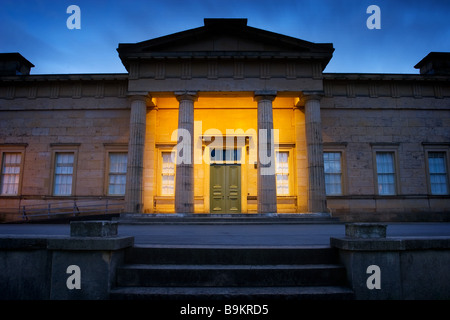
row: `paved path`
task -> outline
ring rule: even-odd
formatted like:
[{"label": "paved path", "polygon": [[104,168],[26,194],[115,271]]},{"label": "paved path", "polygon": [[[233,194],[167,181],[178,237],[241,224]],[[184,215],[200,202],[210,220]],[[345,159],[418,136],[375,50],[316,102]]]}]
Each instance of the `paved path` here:
[{"label": "paved path", "polygon": [[[321,245],[329,245],[330,237],[343,237],[345,233],[345,224],[339,223],[331,224],[234,224],[223,225],[173,224],[150,224],[142,225],[120,224],[118,230],[120,236],[135,236],[135,244],[170,245],[205,245],[272,246]],[[450,223],[389,223],[387,229],[387,237],[426,237],[445,236],[450,237]],[[63,235],[68,236],[70,232],[69,224],[0,224],[0,236],[9,234],[20,235]]]}]

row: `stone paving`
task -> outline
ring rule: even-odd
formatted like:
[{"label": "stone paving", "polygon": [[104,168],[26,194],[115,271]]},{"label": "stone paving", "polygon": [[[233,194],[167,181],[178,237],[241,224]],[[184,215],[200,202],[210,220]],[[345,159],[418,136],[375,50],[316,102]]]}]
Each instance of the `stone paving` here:
[{"label": "stone paving", "polygon": [[[134,236],[135,244],[164,245],[221,245],[250,246],[270,246],[329,245],[330,237],[345,237],[345,223],[320,224],[308,223],[282,224],[247,224],[119,224],[118,235],[123,236]],[[450,237],[450,223],[444,222],[429,222],[425,223],[387,223],[387,237]],[[70,235],[70,224],[0,224],[0,236],[7,235]]]}]

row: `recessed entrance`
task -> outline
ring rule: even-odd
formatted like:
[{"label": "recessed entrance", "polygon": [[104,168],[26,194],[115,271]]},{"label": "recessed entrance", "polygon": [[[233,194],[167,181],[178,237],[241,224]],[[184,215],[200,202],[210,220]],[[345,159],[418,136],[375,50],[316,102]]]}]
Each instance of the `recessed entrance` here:
[{"label": "recessed entrance", "polygon": [[211,213],[241,213],[241,166],[238,164],[214,164],[210,166],[210,207]]},{"label": "recessed entrance", "polygon": [[210,158],[210,213],[241,213],[241,167],[238,163],[240,162],[241,154],[240,149],[221,149],[217,148],[211,149]]}]

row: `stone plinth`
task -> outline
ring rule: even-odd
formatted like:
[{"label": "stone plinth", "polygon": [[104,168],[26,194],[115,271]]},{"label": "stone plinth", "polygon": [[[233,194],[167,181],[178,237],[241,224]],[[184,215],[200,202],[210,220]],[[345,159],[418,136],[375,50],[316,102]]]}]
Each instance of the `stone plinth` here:
[{"label": "stone plinth", "polygon": [[[450,261],[450,238],[445,236],[433,237],[382,238],[352,238],[348,237],[342,238],[330,238],[330,246],[338,249],[340,262],[344,265],[347,273],[347,278],[357,300],[448,300],[450,296],[450,275],[448,268]],[[376,224],[358,224],[348,225],[362,232],[373,230],[369,234],[383,232],[384,225]],[[379,283],[375,287],[374,283]]]}]

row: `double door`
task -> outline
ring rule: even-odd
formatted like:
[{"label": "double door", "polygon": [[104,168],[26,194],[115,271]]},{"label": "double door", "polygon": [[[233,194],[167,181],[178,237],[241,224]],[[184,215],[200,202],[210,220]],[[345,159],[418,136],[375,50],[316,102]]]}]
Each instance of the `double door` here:
[{"label": "double door", "polygon": [[241,169],[240,165],[232,164],[212,164],[210,167],[210,213],[241,213]]}]

